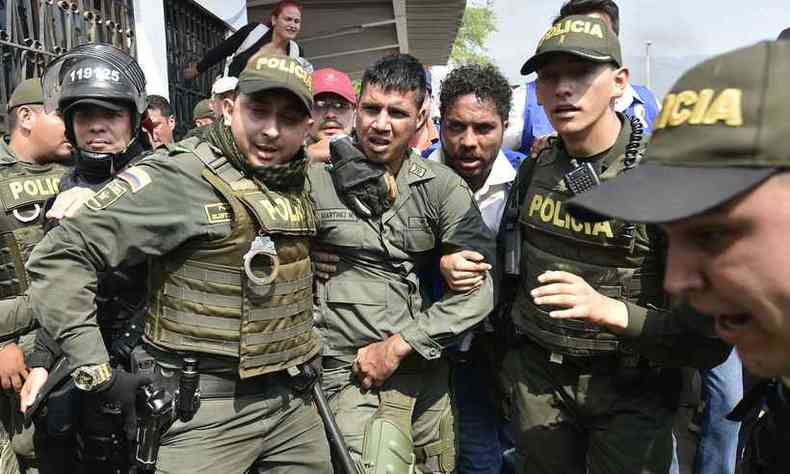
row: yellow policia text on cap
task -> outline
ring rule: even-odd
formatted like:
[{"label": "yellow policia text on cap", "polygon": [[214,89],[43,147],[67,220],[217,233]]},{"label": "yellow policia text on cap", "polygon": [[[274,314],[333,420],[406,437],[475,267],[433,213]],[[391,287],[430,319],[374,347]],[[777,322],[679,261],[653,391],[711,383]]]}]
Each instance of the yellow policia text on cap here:
[{"label": "yellow policia text on cap", "polygon": [[686,124],[691,125],[713,125],[719,122],[723,122],[727,125],[733,127],[743,127],[743,90],[735,88],[728,88],[718,91],[713,89],[691,90],[685,90],[681,92],[668,94],[665,98],[662,107],[662,111],[654,126],[656,130],[668,127],[675,127]]},{"label": "yellow policia text on cap", "polygon": [[312,75],[303,68],[299,63],[294,60],[289,58],[271,57],[260,57],[255,61],[254,70],[263,73],[265,73],[267,69],[278,71],[295,76],[301,80],[307,88],[312,89]]},{"label": "yellow policia text on cap", "polygon": [[[540,41],[538,48],[542,46],[544,42],[558,36],[565,35],[569,33],[581,33],[600,38],[601,40],[605,39],[602,25],[599,23],[577,19],[568,19],[549,28]],[[563,43],[564,38],[561,38],[559,43]]]}]

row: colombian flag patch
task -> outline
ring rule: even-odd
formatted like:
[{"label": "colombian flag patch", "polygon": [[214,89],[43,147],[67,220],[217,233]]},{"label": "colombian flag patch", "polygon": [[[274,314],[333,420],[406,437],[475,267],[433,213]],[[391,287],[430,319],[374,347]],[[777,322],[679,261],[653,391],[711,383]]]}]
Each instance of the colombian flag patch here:
[{"label": "colombian flag patch", "polygon": [[132,193],[136,193],[146,186],[151,183],[151,179],[147,172],[138,167],[132,167],[118,174],[117,177],[127,183],[130,187]]}]

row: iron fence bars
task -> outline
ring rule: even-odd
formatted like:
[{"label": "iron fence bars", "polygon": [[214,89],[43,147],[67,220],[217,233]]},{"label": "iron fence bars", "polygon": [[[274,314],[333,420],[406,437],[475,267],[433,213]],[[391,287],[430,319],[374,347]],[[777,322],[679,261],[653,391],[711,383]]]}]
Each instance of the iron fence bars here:
[{"label": "iron fence bars", "polygon": [[169,94],[174,113],[177,119],[176,137],[182,137],[191,127],[192,111],[197,102],[210,96],[210,92],[213,81],[223,72],[223,65],[219,64],[206,71],[193,80],[187,82],[182,75],[185,66],[193,62],[199,62],[205,53],[223,41],[229,29],[223,21],[190,0],[164,0],[169,87]]}]

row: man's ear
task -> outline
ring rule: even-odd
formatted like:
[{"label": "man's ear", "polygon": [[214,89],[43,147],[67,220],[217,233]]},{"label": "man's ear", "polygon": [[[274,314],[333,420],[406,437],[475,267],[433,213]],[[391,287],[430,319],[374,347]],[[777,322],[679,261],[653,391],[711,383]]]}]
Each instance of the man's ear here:
[{"label": "man's ear", "polygon": [[36,116],[36,111],[31,107],[27,105],[21,105],[16,109],[17,117],[17,127],[24,131],[27,135],[31,132],[35,124]]},{"label": "man's ear", "polygon": [[424,102],[418,113],[417,118],[417,125],[416,129],[419,130],[425,125],[430,112],[429,106],[426,106],[426,102]]},{"label": "man's ear", "polygon": [[176,120],[175,116],[171,114],[168,118],[168,125],[171,130],[174,130],[176,126]]},{"label": "man's ear", "polygon": [[627,87],[628,87],[630,74],[628,67],[622,67],[615,70],[614,74],[613,89],[613,98],[617,99],[623,96]]},{"label": "man's ear", "polygon": [[[223,121],[224,125],[229,126],[231,125],[232,119],[233,110],[235,105],[235,100],[230,98],[222,98]],[[238,101],[238,95],[236,99]]]}]

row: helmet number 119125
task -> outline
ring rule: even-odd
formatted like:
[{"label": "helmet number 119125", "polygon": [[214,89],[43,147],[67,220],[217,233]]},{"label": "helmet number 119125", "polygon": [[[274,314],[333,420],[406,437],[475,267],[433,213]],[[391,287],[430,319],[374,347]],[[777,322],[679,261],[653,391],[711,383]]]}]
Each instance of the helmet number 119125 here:
[{"label": "helmet number 119125", "polygon": [[120,78],[120,72],[117,70],[111,70],[108,68],[102,68],[98,67],[96,68],[87,67],[83,68],[79,68],[71,71],[70,76],[71,81],[97,79],[97,80],[118,82]]}]

